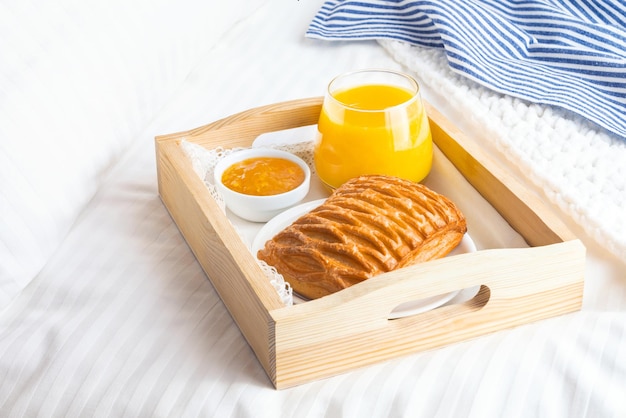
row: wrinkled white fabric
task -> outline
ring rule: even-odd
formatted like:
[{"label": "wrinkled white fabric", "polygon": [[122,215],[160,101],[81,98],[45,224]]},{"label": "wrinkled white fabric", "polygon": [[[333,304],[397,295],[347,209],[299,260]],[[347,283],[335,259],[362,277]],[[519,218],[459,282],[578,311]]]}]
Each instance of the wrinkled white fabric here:
[{"label": "wrinkled white fabric", "polygon": [[[178,2],[161,0],[134,2],[116,1],[0,2],[0,37],[2,44],[0,67],[0,308],[4,307],[41,269],[63,239],[81,211],[97,190],[102,178],[173,95],[203,53],[215,46],[221,36],[241,15],[234,10],[225,9],[215,3],[186,0]],[[249,12],[259,5],[251,2]]]}]

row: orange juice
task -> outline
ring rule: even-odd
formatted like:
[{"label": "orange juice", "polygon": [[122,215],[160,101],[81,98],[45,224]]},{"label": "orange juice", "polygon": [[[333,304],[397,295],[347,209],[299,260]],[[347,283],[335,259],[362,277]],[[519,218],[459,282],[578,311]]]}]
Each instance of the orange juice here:
[{"label": "orange juice", "polygon": [[333,189],[351,178],[365,174],[383,174],[395,176],[418,182],[425,178],[432,166],[432,140],[427,117],[418,93],[402,87],[383,84],[367,84],[348,88],[334,92],[326,97],[319,120],[318,127],[319,133],[314,152],[314,159],[317,173],[321,180]]}]

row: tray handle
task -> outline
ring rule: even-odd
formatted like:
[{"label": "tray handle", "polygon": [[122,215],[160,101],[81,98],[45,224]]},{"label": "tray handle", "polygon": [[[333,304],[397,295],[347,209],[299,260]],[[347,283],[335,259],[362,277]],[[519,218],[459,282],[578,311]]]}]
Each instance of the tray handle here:
[{"label": "tray handle", "polygon": [[[584,246],[577,240],[542,247],[486,250],[447,258],[413,266],[373,278],[324,298],[270,312],[275,322],[275,382],[279,382],[278,386],[286,387],[297,381],[310,380],[335,374],[337,370],[357,367],[423,350],[434,348],[534,321],[579,310],[582,303],[584,280]],[[481,290],[470,300],[399,319],[389,319],[389,312],[402,303],[478,285]]]}]

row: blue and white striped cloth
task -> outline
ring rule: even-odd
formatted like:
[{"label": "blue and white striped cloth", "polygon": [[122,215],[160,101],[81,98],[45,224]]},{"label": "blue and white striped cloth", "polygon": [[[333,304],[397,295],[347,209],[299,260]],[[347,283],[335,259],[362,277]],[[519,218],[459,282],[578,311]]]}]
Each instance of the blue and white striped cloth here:
[{"label": "blue and white striped cloth", "polygon": [[626,2],[622,0],[446,0],[426,1],[396,0],[368,0],[352,1],[333,0],[325,2],[311,23],[306,35],[311,38],[335,40],[395,39],[426,47],[444,48],[453,70],[493,90],[533,102],[559,106],[581,115],[625,139],[626,136]]}]

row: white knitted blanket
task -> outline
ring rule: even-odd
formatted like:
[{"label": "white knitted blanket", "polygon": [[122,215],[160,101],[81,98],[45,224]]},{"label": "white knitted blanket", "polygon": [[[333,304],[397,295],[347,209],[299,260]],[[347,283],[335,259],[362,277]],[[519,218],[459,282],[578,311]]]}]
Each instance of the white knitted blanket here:
[{"label": "white knitted blanket", "polygon": [[511,163],[513,169],[524,175],[545,193],[545,197],[568,217],[574,220],[585,232],[602,246],[622,260],[626,259],[626,141],[610,134],[597,126],[567,111],[548,106],[529,103],[488,89],[453,72],[448,66],[446,56],[442,50],[419,47],[398,41],[380,40],[380,44],[421,83],[430,94],[458,110],[457,121],[461,126],[472,127],[471,131],[483,133],[479,140]]}]

